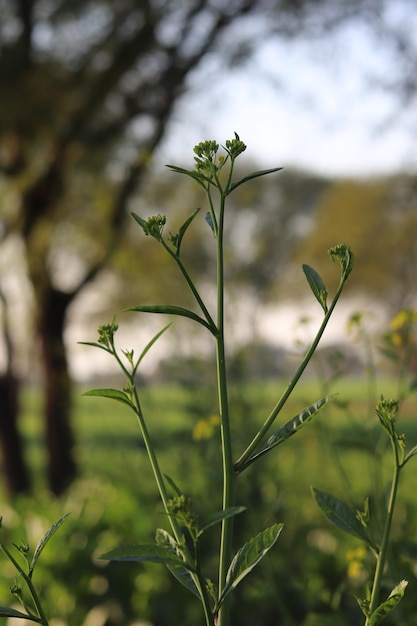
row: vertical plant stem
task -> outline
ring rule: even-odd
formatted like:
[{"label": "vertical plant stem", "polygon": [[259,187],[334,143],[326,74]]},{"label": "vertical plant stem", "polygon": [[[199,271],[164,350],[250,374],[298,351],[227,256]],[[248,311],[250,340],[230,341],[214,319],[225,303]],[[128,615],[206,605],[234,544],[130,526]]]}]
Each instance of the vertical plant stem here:
[{"label": "vertical plant stem", "polygon": [[[165,512],[168,516],[173,533],[177,542],[180,544],[182,535],[181,529],[175,517],[169,514],[168,500],[169,499],[164,480],[149,433],[142,411],[138,394],[133,380],[130,380],[134,393],[134,399],[136,407],[136,413],[150,463]],[[201,575],[192,574],[193,579],[196,586],[199,591],[206,620],[206,626],[214,626],[214,622],[210,606],[210,601]],[[192,562],[192,558],[188,553],[186,546],[185,548],[189,562]]]},{"label": "vertical plant stem", "polygon": [[390,494],[380,550],[377,556],[377,561],[372,589],[371,597],[369,607],[369,616],[365,621],[365,626],[369,626],[370,617],[377,607],[379,601],[382,578],[387,557],[387,553],[394,511],[396,502],[401,466],[399,462],[397,443],[393,437],[391,441],[393,449],[395,460],[394,472],[391,487]]},{"label": "vertical plant stem", "polygon": [[[218,332],[216,341],[217,380],[221,426],[222,453],[223,469],[223,500],[222,504],[223,510],[233,506],[234,502],[235,485],[230,426],[229,405],[228,401],[226,364],[224,338],[224,270],[223,237],[224,207],[225,198],[221,192],[217,242],[217,326]],[[220,544],[218,593],[220,598],[225,585],[227,570],[231,560],[232,549],[233,517],[222,520]],[[230,604],[227,597],[218,614],[218,626],[229,626],[230,618]]]}]

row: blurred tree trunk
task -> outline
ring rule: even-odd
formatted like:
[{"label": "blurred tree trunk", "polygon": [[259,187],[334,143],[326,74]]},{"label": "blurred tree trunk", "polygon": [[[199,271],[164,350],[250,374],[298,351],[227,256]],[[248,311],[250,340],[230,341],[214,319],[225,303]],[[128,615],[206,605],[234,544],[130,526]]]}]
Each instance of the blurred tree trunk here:
[{"label": "blurred tree trunk", "polygon": [[3,471],[6,487],[11,498],[30,490],[29,473],[24,459],[22,442],[18,427],[19,403],[18,404],[19,383],[18,378],[14,375],[12,367],[12,345],[8,325],[7,305],[4,295],[0,291],[0,296],[3,306],[3,338],[6,354],[6,370],[0,377],[0,445],[2,453]]},{"label": "blurred tree trunk", "polygon": [[18,391],[19,383],[9,372],[0,376],[0,404],[1,408],[0,425],[0,441],[2,453],[3,469],[4,478],[7,491],[11,498],[23,493],[28,492],[30,488],[30,482],[29,475],[23,455],[22,442],[18,428]]},{"label": "blurred tree trunk", "polygon": [[57,290],[50,286],[45,293],[41,309],[39,313],[39,334],[42,351],[44,409],[47,447],[49,464],[48,471],[48,481],[51,491],[56,495],[60,495],[68,486],[76,475],[76,465],[73,452],[74,440],[71,425],[72,383],[69,373],[64,338],[65,319],[68,306],[72,299],[72,295]]}]

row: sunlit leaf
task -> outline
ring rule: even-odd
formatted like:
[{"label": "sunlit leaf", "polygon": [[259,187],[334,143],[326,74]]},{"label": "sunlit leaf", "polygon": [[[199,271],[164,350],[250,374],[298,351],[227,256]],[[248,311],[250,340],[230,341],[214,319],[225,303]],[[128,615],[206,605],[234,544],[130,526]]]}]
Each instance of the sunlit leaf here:
[{"label": "sunlit leaf", "polygon": [[227,574],[225,586],[217,608],[219,608],[225,599],[230,593],[241,581],[260,561],[276,542],[284,524],[274,524],[273,526],[263,531],[253,538],[248,541],[236,554],[232,561]]},{"label": "sunlit leaf", "polygon": [[313,498],[328,520],[342,530],[360,539],[371,547],[374,547],[369,537],[359,519],[356,511],[352,509],[346,504],[338,498],[327,493],[313,486],[312,490]]},{"label": "sunlit leaf", "polygon": [[39,542],[33,556],[29,570],[29,576],[31,576],[41,553],[48,542],[58,529],[64,522],[70,513],[64,515],[48,529]]},{"label": "sunlit leaf", "polygon": [[386,601],[385,601],[375,609],[369,617],[369,626],[377,626],[398,604],[403,597],[407,586],[409,581],[402,580],[391,592]]},{"label": "sunlit leaf", "polygon": [[[181,565],[173,564],[167,564],[167,567],[172,574],[179,582],[200,599],[200,594],[195,584],[192,576],[189,570],[184,565],[181,558]],[[157,529],[156,536],[156,540],[157,544],[163,546],[173,554],[173,556],[180,558],[178,550],[178,546],[176,541],[168,532],[163,529]]]},{"label": "sunlit leaf", "polygon": [[251,463],[272,449],[285,442],[288,438],[292,436],[312,420],[315,415],[330,401],[334,398],[336,394],[329,394],[315,403],[306,408],[283,425],[278,431],[268,438],[263,448],[254,455],[244,464],[244,468],[248,467]]},{"label": "sunlit leaf", "polygon": [[328,292],[326,287],[322,279],[315,269],[310,266],[306,264],[303,264],[302,268],[313,294],[320,305],[323,309],[325,314],[327,311],[327,298]]},{"label": "sunlit leaf", "polygon": [[81,395],[91,397],[102,397],[112,399],[123,403],[127,405],[132,408],[133,406],[126,393],[122,391],[114,389],[108,388],[103,389],[96,389],[85,392]]}]

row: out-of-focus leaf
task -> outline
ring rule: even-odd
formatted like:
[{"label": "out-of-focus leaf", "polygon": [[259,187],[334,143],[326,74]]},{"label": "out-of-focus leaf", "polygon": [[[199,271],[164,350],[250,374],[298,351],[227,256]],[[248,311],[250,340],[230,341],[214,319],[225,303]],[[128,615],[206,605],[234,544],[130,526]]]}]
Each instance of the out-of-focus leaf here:
[{"label": "out-of-focus leaf", "polygon": [[352,509],[342,501],[336,497],[321,490],[313,487],[312,492],[314,500],[327,518],[330,521],[339,528],[348,533],[363,541],[372,548],[374,547],[364,527],[358,518],[356,511]]},{"label": "out-of-focus leaf", "polygon": [[323,309],[325,314],[327,312],[327,298],[328,292],[326,287],[322,279],[316,270],[307,264],[303,264],[302,268],[313,294],[320,305]]},{"label": "out-of-focus leaf", "polygon": [[104,389],[98,389],[87,391],[82,394],[83,396],[94,397],[102,397],[112,399],[123,403],[128,405],[129,407],[134,408],[126,393],[122,391],[109,388]]}]

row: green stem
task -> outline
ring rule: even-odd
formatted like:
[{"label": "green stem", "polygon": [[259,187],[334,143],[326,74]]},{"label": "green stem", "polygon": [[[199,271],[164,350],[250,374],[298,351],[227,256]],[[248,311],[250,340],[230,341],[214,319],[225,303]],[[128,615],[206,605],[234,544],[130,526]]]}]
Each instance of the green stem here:
[{"label": "green stem", "polygon": [[326,313],[318,332],[310,347],[306,353],[301,364],[292,379],[288,386],[261,428],[252,440],[246,449],[235,464],[235,472],[238,473],[244,470],[247,466],[247,462],[260,445],[268,431],[290,396],[315,352],[326,327],[340,296],[348,276],[342,275],[337,291],[329,308]]},{"label": "green stem", "polygon": [[[38,614],[38,616],[44,626],[49,626],[47,618],[42,608],[42,606],[35,589],[30,576],[24,570],[16,560],[5,546],[1,543],[1,549],[5,552],[6,556],[23,578],[29,590]],[[28,616],[31,617],[33,616],[30,610],[29,612],[26,606],[24,607],[28,612]]]},{"label": "green stem", "polygon": [[369,607],[369,616],[365,621],[365,626],[369,626],[370,618],[377,607],[379,602],[381,584],[384,569],[386,561],[392,523],[395,507],[400,475],[401,465],[399,461],[397,443],[394,437],[391,439],[395,461],[394,471],[387,510],[387,514],[385,522],[381,544],[377,557],[377,561],[373,583],[371,597]]},{"label": "green stem", "polygon": [[201,571],[201,565],[199,544],[198,539],[194,543],[195,560],[196,568],[196,576],[199,582],[200,588],[202,592],[202,601],[205,618],[206,622],[206,626],[214,626],[214,617],[210,607],[211,607],[210,599],[208,594],[207,587],[205,583],[204,578]]},{"label": "green stem", "polygon": [[[220,203],[218,225],[217,248],[217,325],[218,333],[216,339],[217,384],[218,388],[219,409],[221,420],[222,459],[223,467],[223,495],[222,506],[224,510],[234,505],[235,482],[231,438],[229,408],[227,388],[227,379],[224,336],[224,267],[223,234],[225,195],[220,191]],[[232,551],[233,517],[223,520],[221,530],[219,565],[218,593],[220,598],[225,585],[227,572],[231,559]],[[227,598],[220,609],[217,622],[218,626],[229,626],[230,618],[230,604]]]},{"label": "green stem", "polygon": [[[169,497],[166,488],[165,483],[155,452],[141,407],[139,397],[133,380],[129,377],[129,381],[133,389],[136,412],[141,432],[156,483],[165,512],[168,516],[173,533],[177,542],[182,544],[182,531],[175,517],[170,515],[168,505]],[[211,614],[210,602],[206,590],[204,581],[200,575],[190,572],[194,582],[199,592],[205,614],[207,626],[213,626],[213,618]],[[185,553],[186,559],[190,564],[193,560],[188,550],[185,545]]]},{"label": "green stem", "polygon": [[24,577],[26,583],[29,589],[39,617],[43,626],[49,626],[47,618],[42,608],[42,606],[30,577],[25,574]]}]

